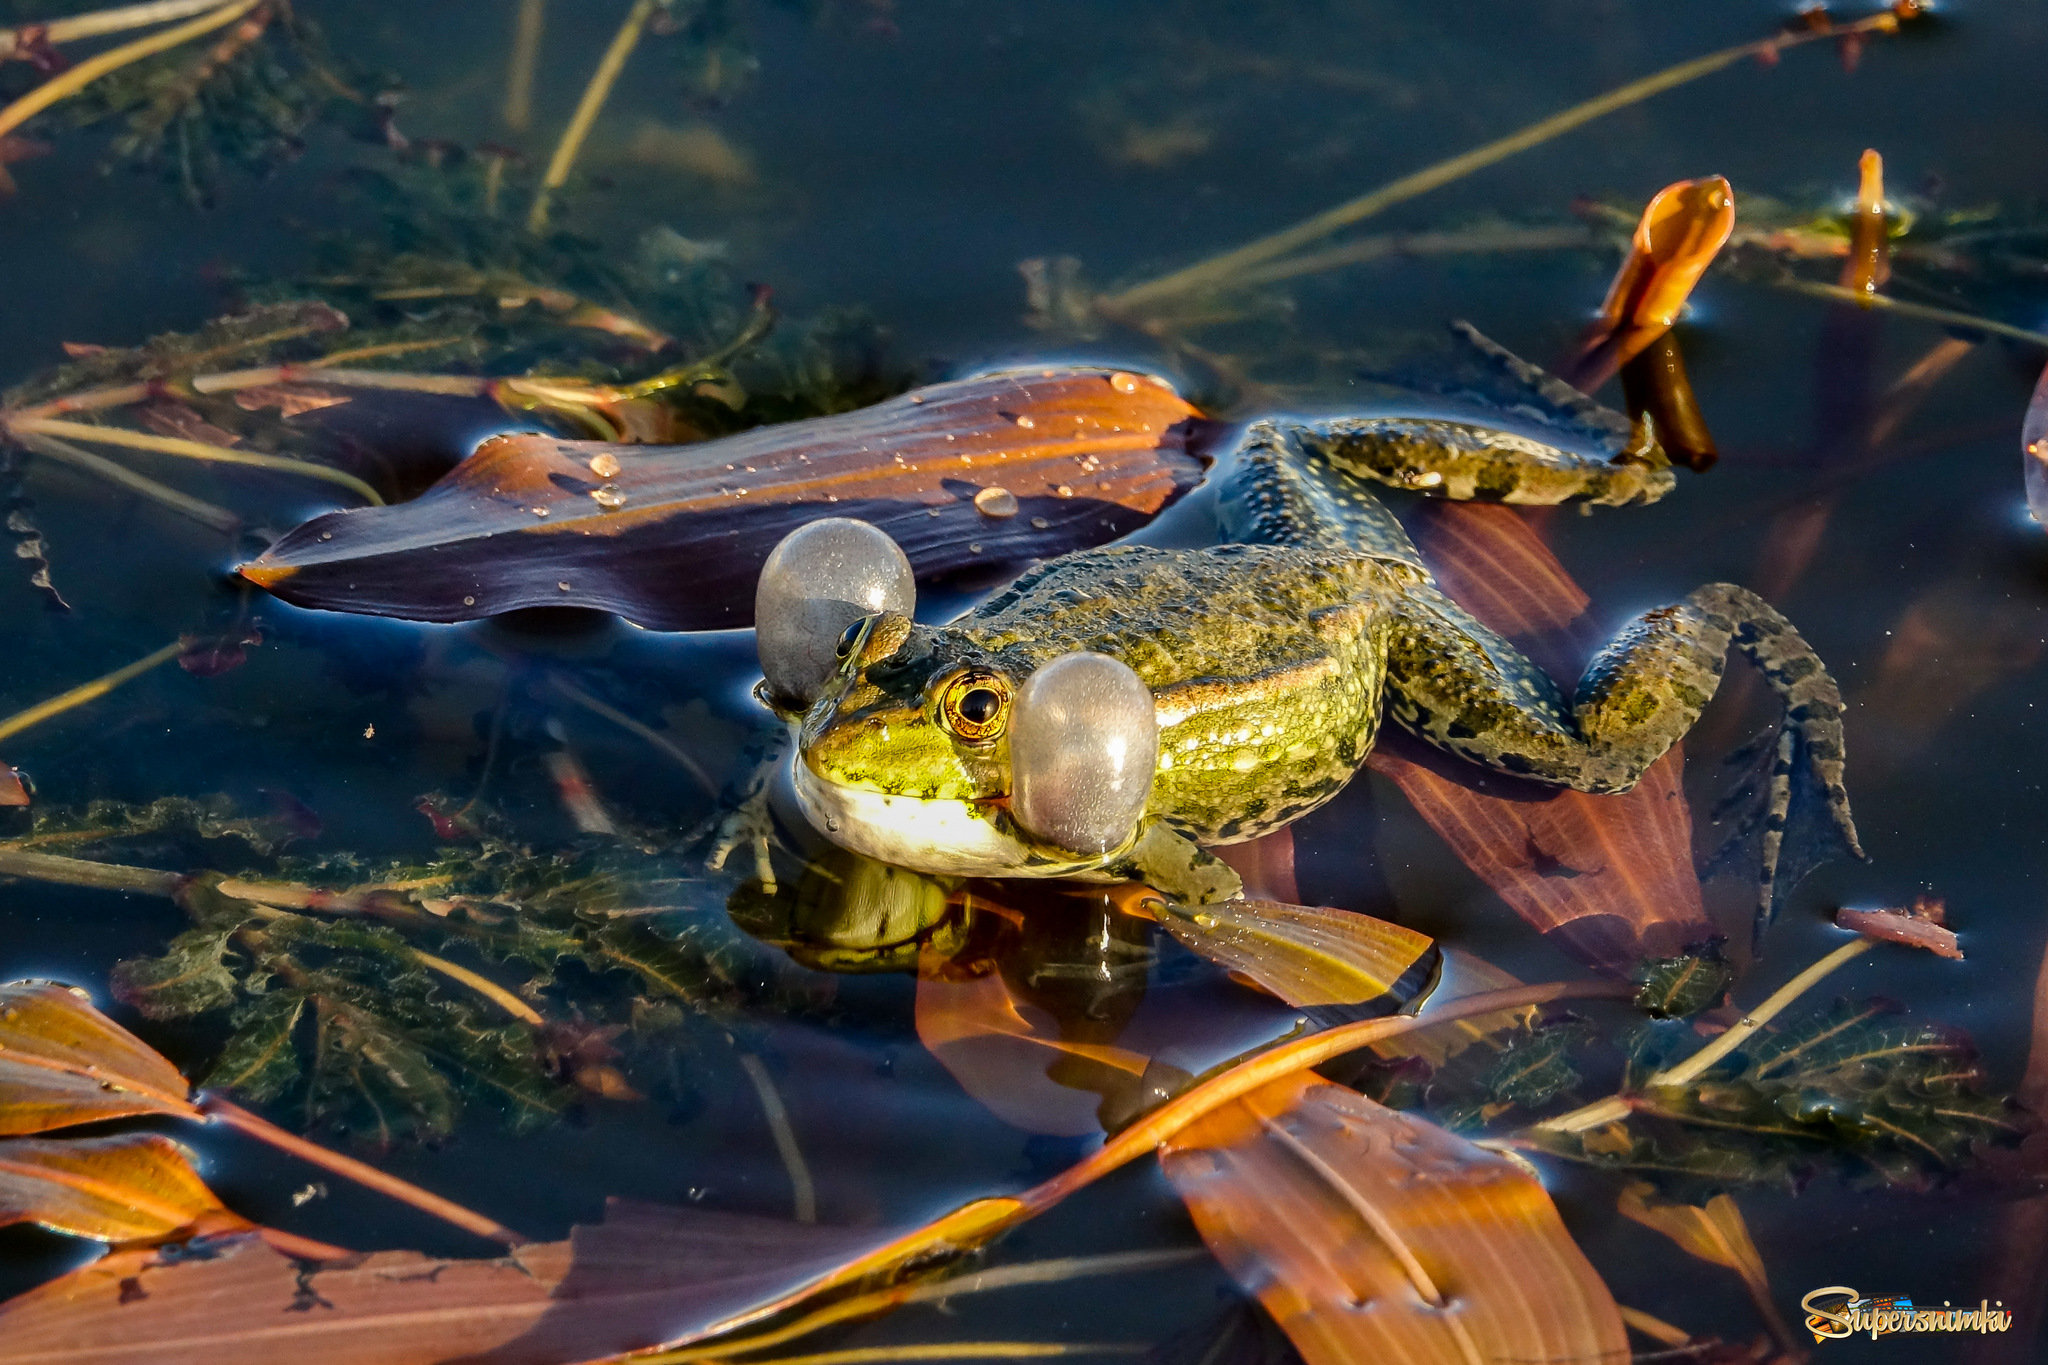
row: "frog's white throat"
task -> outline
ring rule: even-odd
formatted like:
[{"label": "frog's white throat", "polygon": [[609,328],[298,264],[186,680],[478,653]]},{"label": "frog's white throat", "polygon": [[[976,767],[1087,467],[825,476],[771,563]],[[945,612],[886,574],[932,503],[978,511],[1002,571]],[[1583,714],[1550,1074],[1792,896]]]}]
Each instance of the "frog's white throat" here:
[{"label": "frog's white throat", "polygon": [[793,766],[793,786],[800,806],[812,826],[839,846],[885,863],[937,875],[996,877],[1073,877],[1100,866],[1101,859],[1054,860],[1019,839],[1008,829],[1009,821],[973,802],[897,795],[835,783],[819,775],[799,756]]}]

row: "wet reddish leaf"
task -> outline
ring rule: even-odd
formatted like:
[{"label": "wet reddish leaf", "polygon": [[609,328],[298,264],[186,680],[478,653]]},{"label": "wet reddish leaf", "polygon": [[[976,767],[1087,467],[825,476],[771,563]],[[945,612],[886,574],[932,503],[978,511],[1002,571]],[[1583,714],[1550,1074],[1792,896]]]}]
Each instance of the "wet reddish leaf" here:
[{"label": "wet reddish leaf", "polygon": [[1957,960],[1964,959],[1956,934],[1945,926],[1945,906],[1941,900],[1918,896],[1907,908],[1866,910],[1844,908],[1836,911],[1836,926],[1870,937],[1921,948],[1941,956]]},{"label": "wet reddish leaf", "polygon": [[10,766],[0,763],[0,807],[24,807],[31,804],[31,794],[22,774]]},{"label": "wet reddish leaf", "polygon": [[1260,1088],[1187,1126],[1161,1146],[1161,1163],[1213,1253],[1286,1331],[1309,1365],[1377,1360],[1462,1365],[1472,1361],[1621,1360],[1629,1350],[1619,1311],[1606,1287],[1569,1235],[1541,1184],[1519,1165],[1410,1115],[1389,1110],[1315,1076],[1295,1075]]},{"label": "wet reddish leaf", "polygon": [[251,1236],[231,1238],[173,1259],[149,1251],[118,1252],[0,1306],[0,1365],[413,1365],[465,1359],[476,1365],[557,1365],[681,1339],[752,1320],[892,1242],[901,1230],[828,1228],[739,1215],[613,1202],[602,1225],[576,1228],[567,1242],[528,1245],[499,1260],[435,1260],[410,1252],[380,1253],[310,1270]]},{"label": "wet reddish leaf", "polygon": [[242,410],[254,412],[275,408],[284,419],[352,401],[350,395],[302,384],[278,384],[233,390],[233,401]]},{"label": "wet reddish leaf", "polygon": [[117,1117],[154,1114],[196,1119],[186,1080],[166,1059],[96,1010],[83,994],[54,983],[29,981],[0,984],[0,1135],[26,1135]]},{"label": "wet reddish leaf", "polygon": [[[857,517],[876,523],[901,543],[921,578],[1046,556],[1106,541],[1140,527],[1197,482],[1204,463],[1187,449],[1199,415],[1157,380],[1097,370],[1055,370],[992,375],[928,388],[859,412],[757,430],[720,441],[673,448],[574,442],[533,435],[495,437],[417,500],[396,506],[325,514],[292,531],[240,573],[299,605],[439,621],[466,620],[525,607],[564,605],[603,608],[660,630],[748,626],[758,569],[770,550],[790,529],[825,515]],[[991,515],[977,508],[975,494],[1005,488],[1015,500],[1015,514]]]},{"label": "wet reddish leaf", "polygon": [[166,400],[150,404],[139,411],[138,415],[143,424],[159,434],[221,447],[234,447],[241,444],[241,437],[208,421],[197,411],[184,403]]},{"label": "wet reddish leaf", "polygon": [[178,657],[180,667],[197,677],[214,677],[235,669],[246,661],[248,647],[261,644],[261,631],[243,630],[208,636],[188,635],[181,638],[182,651]]},{"label": "wet reddish leaf", "polygon": [[[1590,795],[1541,787],[1446,758],[1401,735],[1386,735],[1375,749],[1371,765],[1397,783],[1422,817],[1509,905],[1544,933],[1555,933],[1572,954],[1604,971],[1624,972],[1643,958],[1670,956],[1717,932],[1705,911],[1692,859],[1690,814],[1681,789],[1682,755],[1677,749],[1653,766],[1634,790],[1623,795]],[[1578,621],[1589,601],[1516,509],[1484,504],[1430,505],[1416,521],[1417,540],[1446,590],[1482,621],[1509,636],[1554,676],[1576,680],[1590,645]]]},{"label": "wet reddish leaf", "polygon": [[252,1225],[226,1209],[199,1177],[184,1149],[166,1137],[144,1133],[109,1137],[63,1140],[20,1138],[0,1140],[0,1226],[29,1221],[65,1234],[113,1243],[149,1243],[183,1239],[198,1233],[242,1232]]}]

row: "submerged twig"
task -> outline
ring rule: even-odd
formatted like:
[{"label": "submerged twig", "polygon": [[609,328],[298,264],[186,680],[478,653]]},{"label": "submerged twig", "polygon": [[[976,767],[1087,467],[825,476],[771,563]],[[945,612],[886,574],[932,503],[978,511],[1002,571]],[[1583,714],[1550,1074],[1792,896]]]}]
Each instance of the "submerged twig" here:
[{"label": "submerged twig", "polygon": [[369,1165],[299,1137],[216,1094],[208,1093],[199,1098],[198,1107],[202,1113],[269,1145],[487,1239],[513,1247],[530,1240],[481,1214]]},{"label": "submerged twig", "polygon": [[547,227],[551,197],[566,181],[595,120],[652,14],[663,0],[636,0],[603,56],[553,154],[527,219],[528,229],[538,233]]},{"label": "submerged twig", "polygon": [[42,456],[123,488],[226,535],[235,535],[242,527],[242,520],[237,514],[163,484],[113,461],[51,436],[33,432],[19,431],[14,434],[22,445]]},{"label": "submerged twig", "polygon": [[1782,33],[1687,61],[1627,84],[1530,125],[1517,132],[1397,180],[1269,236],[1098,300],[1098,310],[1111,317],[1145,312],[1170,297],[1234,284],[1245,271],[1276,259],[1349,226],[1630,105],[1748,59],[1774,57],[1783,50],[1826,37],[1895,31],[1900,19],[1889,11],[1853,23],[1820,31]]},{"label": "submerged twig", "polygon": [[30,91],[0,111],[0,136],[4,136],[40,112],[84,89],[102,76],[182,44],[239,19],[264,0],[229,0],[225,3],[188,22],[93,56]]},{"label": "submerged twig", "polygon": [[149,671],[178,657],[187,648],[181,639],[171,643],[130,664],[36,704],[0,721],[0,740],[4,740],[56,716],[97,699]]},{"label": "submerged twig", "polygon": [[52,418],[15,416],[4,418],[4,429],[19,435],[42,434],[210,462],[234,464],[295,474],[328,482],[355,492],[372,505],[382,506],[385,500],[370,484],[347,472],[306,460],[237,450],[203,442]]},{"label": "submerged twig", "polygon": [[554,674],[548,678],[549,688],[565,700],[629,732],[657,749],[681,766],[711,795],[718,795],[719,785],[699,762],[682,747],[644,723],[604,701],[562,675]]},{"label": "submerged twig", "polygon": [[817,1215],[815,1185],[798,1143],[785,1105],[764,1063],[752,1052],[739,1055],[739,1062],[757,1094],[779,1155],[787,1171],[791,1183],[794,1221],[801,1223],[815,1223]]}]

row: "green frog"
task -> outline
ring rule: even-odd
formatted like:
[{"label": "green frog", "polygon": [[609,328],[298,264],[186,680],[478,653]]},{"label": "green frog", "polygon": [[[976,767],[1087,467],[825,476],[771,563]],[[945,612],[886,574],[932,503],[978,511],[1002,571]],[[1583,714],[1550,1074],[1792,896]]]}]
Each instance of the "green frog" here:
[{"label": "green frog", "polygon": [[946,876],[1138,879],[1186,906],[1236,898],[1241,883],[1208,849],[1269,834],[1330,801],[1365,763],[1384,714],[1428,744],[1488,770],[1590,793],[1624,793],[1692,726],[1716,689],[1731,646],[1762,671],[1786,718],[1761,801],[1760,931],[1786,890],[1779,876],[1788,816],[1809,816],[1836,847],[1861,856],[1843,782],[1842,700],[1835,681],[1793,624],[1750,590],[1718,582],[1635,618],[1596,654],[1570,697],[1510,643],[1448,598],[1373,487],[1525,505],[1649,503],[1673,488],[1671,466],[1647,431],[1612,457],[1584,455],[1484,425],[1394,416],[1259,422],[1247,428],[1219,492],[1224,543],[1194,550],[1121,545],[1054,558],[948,625],[915,624],[906,603],[862,609],[838,638],[822,684],[778,696],[773,668],[764,696],[797,726],[796,795],[809,821],[836,844],[884,862]]}]

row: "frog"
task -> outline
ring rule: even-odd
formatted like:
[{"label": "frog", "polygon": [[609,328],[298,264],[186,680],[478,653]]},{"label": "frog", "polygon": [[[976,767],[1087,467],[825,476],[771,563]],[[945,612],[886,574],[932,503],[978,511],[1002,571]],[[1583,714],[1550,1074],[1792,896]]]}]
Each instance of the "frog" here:
[{"label": "frog", "polygon": [[[1190,549],[1121,543],[1051,558],[947,624],[918,623],[905,603],[862,611],[844,627],[816,695],[763,696],[794,726],[793,790],[807,821],[834,844],[882,862],[940,876],[1138,881],[1184,906],[1241,900],[1242,881],[1212,850],[1269,835],[1327,804],[1360,772],[1385,721],[1476,769],[1591,794],[1625,793],[1695,724],[1735,652],[1760,670],[1784,720],[1751,823],[1760,835],[1755,931],[1760,937],[1790,889],[1781,869],[1793,816],[1815,827],[1814,846],[1863,857],[1844,782],[1843,701],[1834,677],[1794,624],[1750,589],[1712,582],[1633,618],[1597,651],[1571,693],[1444,592],[1379,490],[1523,506],[1651,504],[1673,491],[1676,476],[1649,423],[1637,421],[1614,453],[1588,453],[1485,423],[1427,416],[1374,415],[1254,421],[1243,430],[1217,490],[1220,543]],[[1119,696],[1113,721],[1033,700],[1045,677],[1097,660],[1085,697]],[[1065,751],[1053,801],[1032,798],[1048,744],[1099,756],[1097,770]],[[1059,819],[1059,799],[1080,803],[1086,817],[1072,829]]]}]

